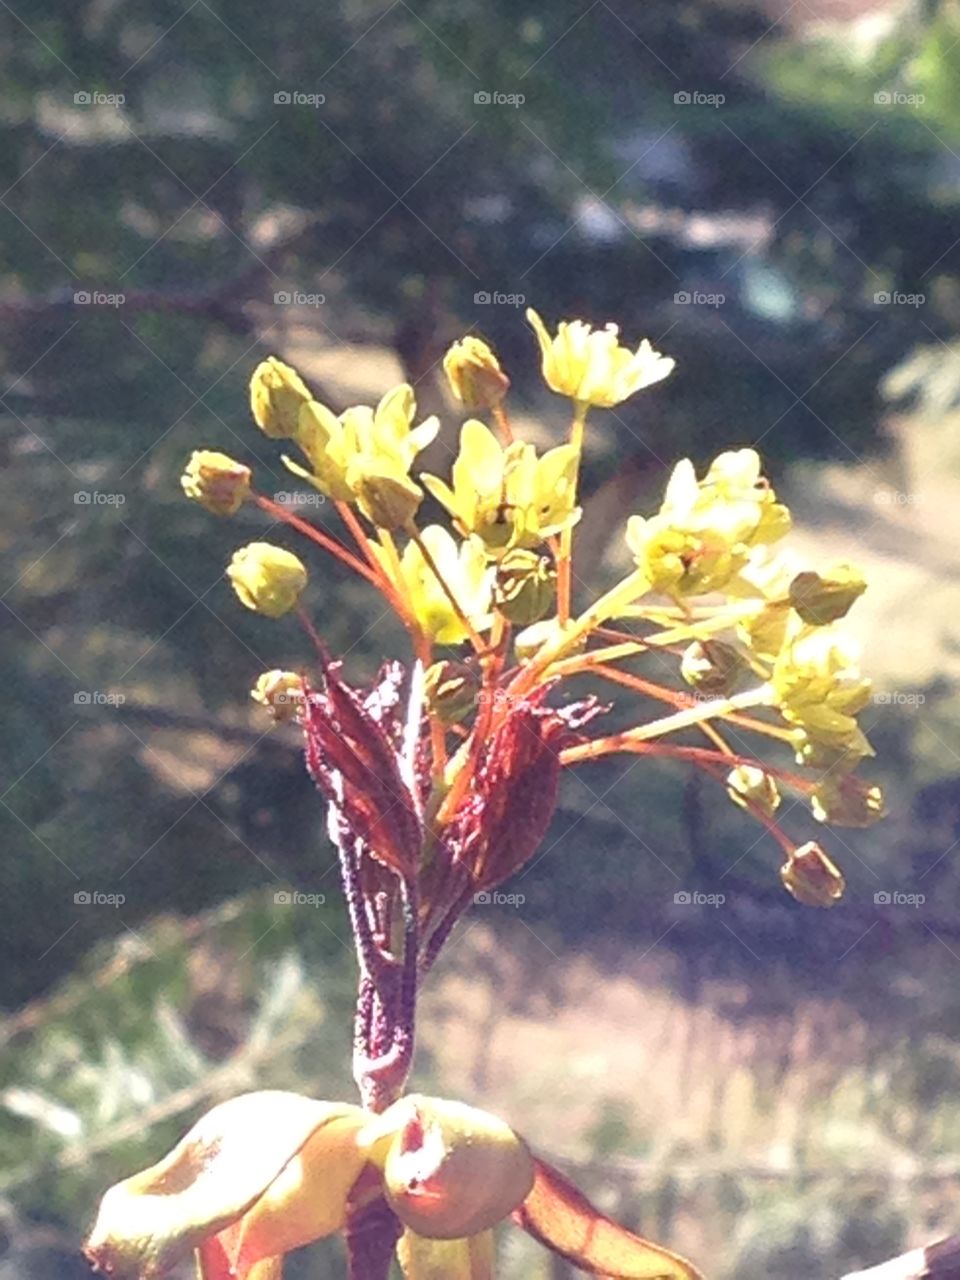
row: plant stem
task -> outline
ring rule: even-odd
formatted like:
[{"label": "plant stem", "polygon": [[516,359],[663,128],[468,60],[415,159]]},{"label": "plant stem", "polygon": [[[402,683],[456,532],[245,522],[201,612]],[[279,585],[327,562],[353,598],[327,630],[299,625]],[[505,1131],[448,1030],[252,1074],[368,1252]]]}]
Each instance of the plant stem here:
[{"label": "plant stem", "polygon": [[345,1231],[345,1240],[348,1258],[348,1280],[388,1280],[397,1241],[402,1233],[401,1224],[382,1198],[359,1210],[349,1217]]},{"label": "plant stem", "polygon": [[375,585],[379,585],[379,577],[369,568],[338,541],[308,522],[303,520],[289,512],[282,506],[259,494],[253,494],[255,501],[258,506],[273,517],[289,525],[331,554]]},{"label": "plant stem", "polygon": [[[557,561],[557,616],[561,626],[565,626],[569,620],[570,614],[572,575],[572,548],[573,530],[572,526],[568,526],[560,532],[560,551]],[[584,427],[588,405],[577,400],[570,432],[570,443],[575,451],[576,460],[572,484],[576,495],[583,443]]]}]

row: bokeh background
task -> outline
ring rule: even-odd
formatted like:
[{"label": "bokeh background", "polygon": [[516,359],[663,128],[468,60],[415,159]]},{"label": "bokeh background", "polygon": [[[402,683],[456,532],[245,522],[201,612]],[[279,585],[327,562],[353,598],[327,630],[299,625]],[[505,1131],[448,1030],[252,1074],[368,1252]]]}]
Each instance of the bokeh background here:
[{"label": "bokeh background", "polygon": [[[830,1278],[960,1227],[960,784],[960,345],[960,12],[956,3],[813,0],[632,4],[625,0],[279,0],[0,0],[0,456],[2,779],[0,786],[0,1278],[84,1277],[75,1248],[104,1185],[157,1158],[213,1100],[262,1084],[350,1097],[348,1039],[354,967],[319,803],[303,775],[295,733],[268,730],[246,693],[261,670],[310,660],[300,632],[239,610],[222,575],[230,550],[268,527],[253,509],[221,523],[181,499],[176,477],[192,447],[218,447],[255,465],[261,488],[290,503],[296,487],[249,419],[245,386],[256,361],[273,352],[297,365],[331,407],[371,401],[403,378],[447,425],[430,461],[445,464],[458,430],[437,365],[449,341],[470,330],[494,342],[514,379],[513,414],[543,444],[565,431],[564,403],[543,390],[523,309],[620,325],[678,359],[667,383],[591,421],[578,578],[596,587],[623,569],[622,522],[655,505],[672,461],[754,443],[796,515],[799,562],[856,561],[872,585],[851,616],[877,693],[864,717],[891,815],[871,831],[825,833],[798,807],[784,821],[798,840],[820,835],[850,880],[846,901],[830,914],[799,908],[778,887],[778,848],[709,784],[655,764],[597,766],[569,780],[545,851],[510,888],[524,903],[474,911],[426,989],[416,1083],[497,1108],[625,1221],[691,1255],[717,1280]],[[314,565],[309,603],[318,626],[358,680],[403,643],[381,606],[330,563]],[[566,1276],[530,1242],[503,1233],[507,1277]],[[336,1243],[294,1258],[293,1277],[337,1274]],[[725,898],[718,908],[675,901],[692,890]]]}]

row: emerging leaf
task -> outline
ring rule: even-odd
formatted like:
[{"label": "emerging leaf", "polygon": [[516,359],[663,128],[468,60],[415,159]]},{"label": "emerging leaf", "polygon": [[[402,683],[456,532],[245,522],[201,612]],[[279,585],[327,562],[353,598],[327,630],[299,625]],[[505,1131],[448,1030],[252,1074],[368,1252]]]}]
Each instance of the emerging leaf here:
[{"label": "emerging leaf", "polygon": [[547,1247],[583,1270],[613,1280],[704,1280],[699,1272],[681,1257],[632,1233],[598,1211],[577,1188],[555,1169],[537,1159],[535,1184],[524,1203],[513,1215],[514,1221]]}]

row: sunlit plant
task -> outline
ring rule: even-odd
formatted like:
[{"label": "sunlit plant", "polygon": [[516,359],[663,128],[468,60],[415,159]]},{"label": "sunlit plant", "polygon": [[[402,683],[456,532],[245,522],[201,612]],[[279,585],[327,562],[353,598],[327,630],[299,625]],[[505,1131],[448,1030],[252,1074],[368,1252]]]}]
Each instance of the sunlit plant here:
[{"label": "sunlit plant", "polygon": [[[514,435],[506,405],[509,380],[489,346],[472,335],[453,345],[443,363],[452,394],[470,416],[460,429],[458,452],[448,479],[418,470],[418,457],[439,433],[436,418],[419,422],[413,388],[397,386],[377,404],[336,413],[314,399],[299,374],[274,357],[257,366],[251,381],[252,416],[267,437],[289,442],[285,466],[333,504],[343,529],[308,521],[255,490],[250,468],[216,451],[195,451],[181,480],[187,497],[225,517],[249,502],[365,579],[390,605],[410,636],[410,662],[387,661],[369,689],[350,684],[302,604],[309,569],[295,552],[262,540],[236,551],[226,572],[241,604],[269,618],[297,614],[315,651],[301,671],[268,670],[258,678],[252,696],[278,721],[297,721],[303,730],[307,768],[326,802],[359,962],[353,1066],[361,1104],[317,1102],[284,1092],[249,1093],[212,1109],[165,1159],[108,1191],[86,1250],[93,1264],[120,1280],[159,1277],[194,1253],[201,1280],[273,1280],[291,1249],[342,1231],[352,1280],[386,1280],[395,1254],[409,1280],[492,1277],[495,1226],[509,1219],[587,1273],[638,1280],[694,1280],[694,1266],[607,1219],[502,1120],[460,1102],[407,1093],[419,987],[461,915],[529,863],[555,814],[561,770],[620,752],[669,758],[704,771],[780,843],[784,886],[802,903],[828,908],[843,895],[843,874],[815,841],[797,846],[776,817],[783,792],[804,798],[817,821],[862,826],[881,815],[881,795],[854,772],[872,751],[855,718],[869,697],[854,651],[836,626],[866,586],[850,565],[791,575],[777,551],[791,523],[750,447],[721,453],[700,476],[688,459],[675,465],[658,512],[628,519],[624,540],[633,566],[622,579],[587,604],[574,598],[573,559],[584,435],[590,410],[609,408],[670,375],[674,362],[643,341],[634,352],[620,344],[616,327],[561,322],[555,335],[530,311],[547,386],[573,403],[569,436],[542,454]],[[586,676],[663,704],[667,713],[610,734],[602,728],[607,707],[593,695],[566,696],[571,683]],[[634,668],[652,655],[675,657],[679,680],[668,686]],[[769,762],[742,743],[766,738],[793,748],[795,766]],[[419,514],[428,494],[449,523],[422,524]]]}]

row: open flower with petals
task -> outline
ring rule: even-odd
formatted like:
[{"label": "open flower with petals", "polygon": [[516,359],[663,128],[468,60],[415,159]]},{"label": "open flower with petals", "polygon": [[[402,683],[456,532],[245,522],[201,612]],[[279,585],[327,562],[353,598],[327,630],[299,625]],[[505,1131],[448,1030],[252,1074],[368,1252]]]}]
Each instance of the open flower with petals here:
[{"label": "open flower with petals", "polygon": [[528,308],[526,315],[539,341],[544,379],[552,390],[581,404],[608,408],[617,405],[638,391],[667,377],[674,368],[675,361],[656,352],[646,338],[642,341],[635,352],[619,344],[617,326],[609,323],[603,330],[595,330],[583,321],[559,322],[556,337],[551,337],[537,311]]},{"label": "open flower with petals", "polygon": [[789,514],[760,473],[760,459],[753,449],[745,449],[719,454],[703,479],[698,479],[692,463],[684,458],[673,470],[659,514],[648,519],[636,515],[628,521],[626,540],[638,566],[652,589],[675,595],[697,595],[738,586],[749,594],[757,594],[757,588],[738,577],[754,557],[755,550],[782,538],[790,528]]},{"label": "open flower with petals", "polygon": [[786,720],[797,727],[804,737],[829,749],[864,748],[859,754],[869,754],[870,749],[854,717],[869,703],[871,683],[859,670],[859,649],[851,638],[842,634],[833,626],[817,627],[800,624],[774,662],[771,681],[777,697],[779,709]]},{"label": "open flower with petals", "polygon": [[503,447],[486,425],[472,418],[462,425],[459,452],[451,470],[452,488],[439,478],[428,474],[420,476],[425,487],[449,511],[460,533],[477,535],[489,555],[497,558],[510,546],[532,547],[577,522],[581,511],[576,506],[577,452],[570,444],[557,446],[538,458],[533,445],[517,441]]},{"label": "open flower with petals", "polygon": [[244,1095],[213,1108],[162,1161],[112,1187],[104,1197],[84,1253],[95,1268],[118,1280],[158,1280],[194,1254],[199,1280],[280,1280],[287,1253],[348,1227],[351,1216],[377,1206],[395,1228],[398,1255],[407,1276],[470,1280],[493,1275],[493,1228],[508,1219],[584,1271],[616,1280],[699,1280],[699,1273],[680,1257],[629,1232],[595,1209],[560,1172],[533,1156],[524,1141],[499,1117],[456,1101],[414,1094],[400,1099],[377,1116],[349,1104],[318,1102],[289,1093],[269,1091]]},{"label": "open flower with petals", "polygon": [[473,538],[458,543],[443,526],[431,525],[424,529],[421,536],[433,565],[429,562],[415,541],[408,543],[400,559],[400,573],[396,575],[390,557],[376,544],[371,544],[384,569],[394,580],[415,619],[428,638],[439,644],[454,645],[466,640],[469,634],[438,577],[437,571],[476,631],[489,627],[493,579],[481,543]]},{"label": "open flower with petals", "polygon": [[285,456],[284,462],[288,469],[338,501],[355,501],[371,522],[390,529],[400,528],[415,514],[424,493],[409,477],[410,469],[418,453],[433,441],[440,427],[434,416],[415,426],[416,402],[412,388],[404,383],[386,394],[375,408],[354,405],[338,416],[315,400],[302,406],[295,439],[311,465],[308,470]]}]

